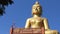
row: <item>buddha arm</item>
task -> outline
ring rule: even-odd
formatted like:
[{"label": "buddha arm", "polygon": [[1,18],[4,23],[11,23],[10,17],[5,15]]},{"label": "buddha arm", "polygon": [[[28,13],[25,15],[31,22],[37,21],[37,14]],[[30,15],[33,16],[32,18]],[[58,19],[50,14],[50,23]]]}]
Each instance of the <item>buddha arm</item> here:
[{"label": "buddha arm", "polygon": [[43,21],[44,23],[45,30],[49,30],[48,21],[45,17]]},{"label": "buddha arm", "polygon": [[28,18],[25,25],[25,28],[30,28],[30,23]]}]

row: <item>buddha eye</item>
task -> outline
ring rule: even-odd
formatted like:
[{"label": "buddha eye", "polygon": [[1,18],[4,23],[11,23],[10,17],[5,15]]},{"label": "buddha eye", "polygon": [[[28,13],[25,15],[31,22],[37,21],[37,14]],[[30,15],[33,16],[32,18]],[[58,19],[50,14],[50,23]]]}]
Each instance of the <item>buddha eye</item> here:
[{"label": "buddha eye", "polygon": [[39,8],[41,7],[37,6],[38,9],[41,9]]},{"label": "buddha eye", "polygon": [[36,7],[32,8],[35,9],[36,9]]}]

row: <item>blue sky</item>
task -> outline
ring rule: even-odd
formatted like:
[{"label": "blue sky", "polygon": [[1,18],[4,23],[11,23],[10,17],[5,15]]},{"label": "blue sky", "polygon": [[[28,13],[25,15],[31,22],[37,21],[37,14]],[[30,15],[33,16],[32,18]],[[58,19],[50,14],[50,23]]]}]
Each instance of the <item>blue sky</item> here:
[{"label": "blue sky", "polygon": [[[28,18],[32,17],[31,11],[32,5],[37,1],[35,0],[13,0],[14,2],[14,4],[13,5],[9,5],[8,8],[7,6],[5,12],[6,10],[6,14],[4,14],[4,15],[0,17],[0,34],[9,34],[11,25],[13,24],[11,23],[15,23],[15,26],[20,28],[24,28],[27,17]],[[38,0],[42,7],[43,11],[42,17],[44,17],[48,19],[48,22],[51,30],[58,30],[60,33],[60,0]]]}]

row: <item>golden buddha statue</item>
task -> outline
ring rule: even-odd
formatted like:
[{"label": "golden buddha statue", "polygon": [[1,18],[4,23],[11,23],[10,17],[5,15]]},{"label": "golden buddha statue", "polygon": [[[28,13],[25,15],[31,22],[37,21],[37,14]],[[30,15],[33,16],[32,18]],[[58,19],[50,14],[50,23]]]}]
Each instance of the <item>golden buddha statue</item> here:
[{"label": "golden buddha statue", "polygon": [[39,28],[44,27],[45,29],[45,34],[58,34],[58,31],[56,30],[50,30],[48,24],[48,20],[45,18],[41,17],[42,13],[42,8],[40,4],[38,3],[40,2],[36,2],[32,7],[32,13],[33,17],[27,19],[26,23],[25,28]]}]

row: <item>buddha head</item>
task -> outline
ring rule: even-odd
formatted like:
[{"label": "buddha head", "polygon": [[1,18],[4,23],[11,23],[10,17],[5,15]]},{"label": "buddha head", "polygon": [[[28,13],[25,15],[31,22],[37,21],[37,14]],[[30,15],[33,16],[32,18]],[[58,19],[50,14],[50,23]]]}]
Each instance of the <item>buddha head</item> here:
[{"label": "buddha head", "polygon": [[35,1],[37,2],[32,6],[32,14],[35,15],[33,14],[40,15],[42,14],[42,9],[39,3],[40,2]]}]

